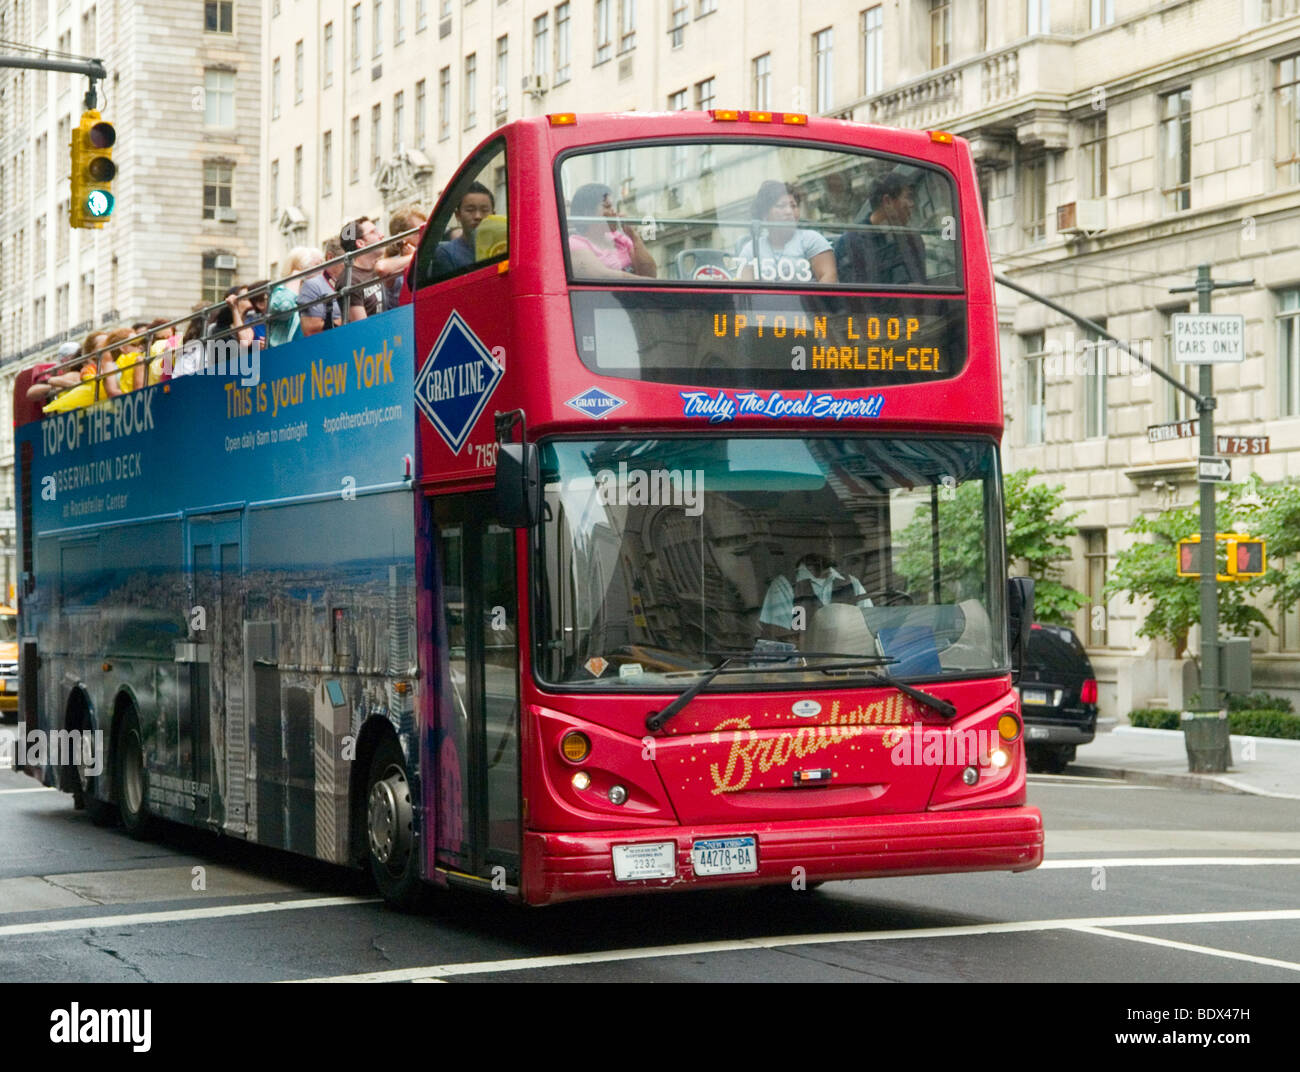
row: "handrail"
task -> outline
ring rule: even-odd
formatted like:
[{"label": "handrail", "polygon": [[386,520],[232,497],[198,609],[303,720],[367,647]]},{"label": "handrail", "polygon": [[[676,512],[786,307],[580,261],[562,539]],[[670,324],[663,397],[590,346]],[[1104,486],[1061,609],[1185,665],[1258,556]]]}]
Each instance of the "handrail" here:
[{"label": "handrail", "polygon": [[[210,331],[213,318],[229,304],[224,300],[198,308],[183,316],[137,333],[111,346],[104,346],[88,354],[75,356],[46,370],[50,376],[78,370],[90,362],[95,362],[97,373],[82,379],[81,384],[95,382],[95,402],[102,401],[99,385],[105,378],[149,365],[156,357],[149,352],[157,338],[168,338],[177,333],[173,329],[181,325],[188,325],[202,315],[204,324],[200,340],[205,343],[226,338],[241,331],[270,321],[272,314],[254,314],[240,324],[215,332]],[[328,268],[343,262],[343,286],[336,289],[331,301],[349,297],[353,292],[374,284],[375,279],[351,284],[352,262],[357,256],[383,249],[392,242],[419,235],[422,227],[416,227],[384,239],[382,243],[362,247],[298,272],[272,280],[256,288],[248,288],[242,298],[250,298],[293,280],[313,277]],[[133,364],[106,372],[98,370],[101,357],[107,352],[121,350],[142,341],[141,358]],[[298,301],[294,312],[316,303]],[[72,387],[56,391],[45,404],[49,403]],[[384,284],[399,273],[394,272],[378,278]],[[276,317],[293,314],[277,313]],[[93,329],[90,334],[102,333]],[[108,397],[106,389],[102,397]]]}]

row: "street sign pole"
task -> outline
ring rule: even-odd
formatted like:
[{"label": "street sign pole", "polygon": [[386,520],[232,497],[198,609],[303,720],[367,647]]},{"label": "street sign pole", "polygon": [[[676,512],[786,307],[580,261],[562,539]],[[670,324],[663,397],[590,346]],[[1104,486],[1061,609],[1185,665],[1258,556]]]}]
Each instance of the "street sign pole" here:
[{"label": "street sign pole", "polygon": [[[1200,602],[1201,652],[1200,711],[1218,713],[1220,701],[1220,649],[1219,645],[1215,481],[1201,477],[1198,471],[1200,518]],[[1195,746],[1190,722],[1185,729],[1190,767],[1194,770],[1225,772],[1232,761],[1226,720],[1214,718],[1195,728]],[[1200,368],[1198,409],[1199,417],[1199,454],[1206,459],[1215,455],[1216,442],[1213,418],[1216,401],[1213,395],[1212,363],[1201,363]],[[1172,288],[1171,292],[1195,290],[1198,301],[1198,314],[1208,314],[1211,310],[1211,297],[1214,289],[1253,284],[1253,280],[1215,283],[1211,278],[1211,265],[1203,263],[1198,266],[1196,284],[1192,287]]]}]

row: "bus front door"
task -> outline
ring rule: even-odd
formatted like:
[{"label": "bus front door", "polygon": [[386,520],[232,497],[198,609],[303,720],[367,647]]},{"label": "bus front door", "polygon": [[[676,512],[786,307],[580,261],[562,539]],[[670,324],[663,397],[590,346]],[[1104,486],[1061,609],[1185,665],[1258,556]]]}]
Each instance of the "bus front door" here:
[{"label": "bus front door", "polygon": [[194,602],[190,615],[193,660],[188,725],[181,725],[181,766],[195,786],[195,821],[219,825],[238,835],[246,832],[246,776],[248,756],[241,651],[243,608],[239,514],[194,516],[188,519],[190,564]]},{"label": "bus front door", "polygon": [[520,853],[519,670],[514,532],[493,522],[493,495],[481,494],[438,497],[433,504],[434,567],[437,580],[438,635],[432,655],[435,677],[437,813],[434,863],[452,876],[470,877],[502,891],[517,888]]}]

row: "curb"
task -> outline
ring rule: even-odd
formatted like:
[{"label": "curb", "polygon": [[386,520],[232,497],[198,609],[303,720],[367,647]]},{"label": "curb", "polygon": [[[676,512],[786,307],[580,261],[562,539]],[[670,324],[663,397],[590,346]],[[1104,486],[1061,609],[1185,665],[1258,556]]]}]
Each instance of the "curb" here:
[{"label": "curb", "polygon": [[1064,773],[1078,776],[1128,782],[1134,784],[1244,795],[1256,795],[1294,799],[1289,795],[1260,790],[1214,775],[1163,773],[1114,767],[1085,765],[1070,763]]}]

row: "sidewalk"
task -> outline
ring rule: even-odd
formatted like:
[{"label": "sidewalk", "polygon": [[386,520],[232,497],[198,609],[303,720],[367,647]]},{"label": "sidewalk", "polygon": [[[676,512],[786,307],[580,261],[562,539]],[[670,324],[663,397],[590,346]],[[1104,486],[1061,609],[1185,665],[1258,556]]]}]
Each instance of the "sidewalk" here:
[{"label": "sidewalk", "polygon": [[1183,733],[1179,731],[1148,729],[1122,725],[1108,730],[1100,725],[1094,742],[1078,747],[1076,761],[1067,768],[1066,774],[1118,778],[1145,784],[1253,794],[1300,800],[1300,740],[1231,736],[1232,763],[1227,774],[1189,774]]}]

